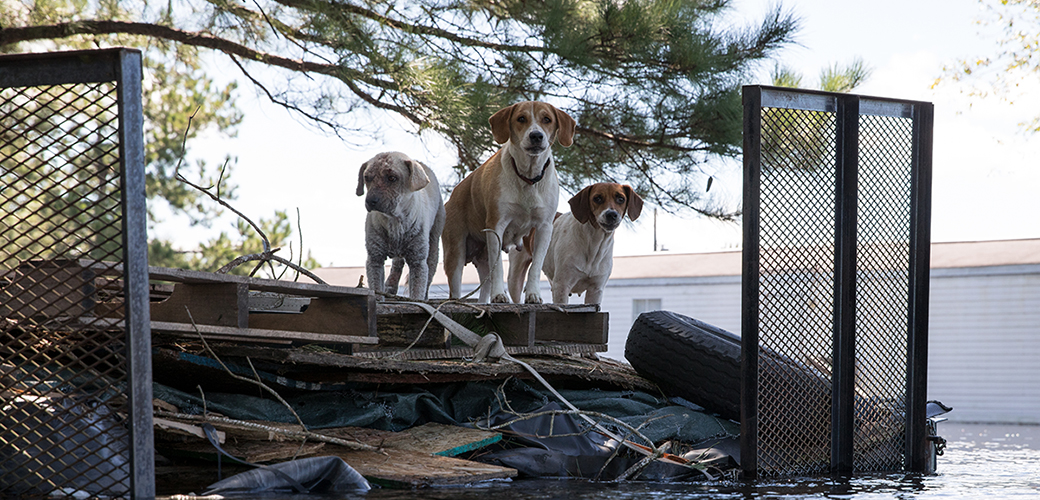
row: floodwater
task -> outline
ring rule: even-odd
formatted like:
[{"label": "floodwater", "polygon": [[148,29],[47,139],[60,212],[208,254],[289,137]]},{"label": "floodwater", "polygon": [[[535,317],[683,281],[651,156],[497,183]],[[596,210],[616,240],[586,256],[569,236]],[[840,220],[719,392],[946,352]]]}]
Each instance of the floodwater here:
[{"label": "floodwater", "polygon": [[573,500],[662,499],[674,500],[695,499],[918,499],[981,499],[1034,498],[1040,495],[1040,426],[1015,426],[942,422],[937,432],[949,441],[946,451],[938,460],[938,473],[928,476],[897,474],[856,477],[845,480],[821,478],[775,480],[745,483],[725,482],[672,484],[660,483],[608,484],[569,480],[521,480],[497,482],[462,488],[436,488],[408,491],[375,489],[363,496],[354,497],[368,500],[441,499],[485,499],[508,500],[562,498]]}]

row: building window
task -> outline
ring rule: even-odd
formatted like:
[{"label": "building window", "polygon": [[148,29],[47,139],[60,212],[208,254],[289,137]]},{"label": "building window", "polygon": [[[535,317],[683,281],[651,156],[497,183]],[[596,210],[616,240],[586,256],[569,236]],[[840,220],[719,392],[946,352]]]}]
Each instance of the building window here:
[{"label": "building window", "polygon": [[643,312],[662,310],[662,300],[658,298],[659,299],[633,299],[632,304],[632,317],[633,321]]}]

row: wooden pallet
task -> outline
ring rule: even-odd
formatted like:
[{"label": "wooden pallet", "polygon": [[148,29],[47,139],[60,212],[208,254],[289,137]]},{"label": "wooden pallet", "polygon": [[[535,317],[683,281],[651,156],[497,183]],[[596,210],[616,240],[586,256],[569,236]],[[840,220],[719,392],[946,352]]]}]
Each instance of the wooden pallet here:
[{"label": "wooden pallet", "polygon": [[[375,296],[369,289],[263,279],[169,268],[149,267],[151,328],[154,333],[197,339],[201,333],[208,339],[281,344],[299,342],[355,345],[378,344],[376,329]],[[66,318],[63,323],[88,327],[122,327],[124,316],[122,289],[123,268],[120,263],[65,259],[59,260],[28,261],[3,274],[0,284],[0,316],[17,319],[48,320],[54,318]],[[258,298],[306,305],[293,311],[271,306],[253,307]]]},{"label": "wooden pallet", "polygon": [[[599,305],[516,304],[434,303],[435,307],[458,322],[479,333],[497,332],[507,347],[528,348],[532,354],[537,345],[554,353],[571,352],[605,352],[608,337],[609,313],[599,311]],[[376,305],[381,348],[407,346],[412,344],[430,316],[418,306],[396,302],[381,302]],[[413,347],[451,351],[454,347],[449,333],[433,321]],[[569,345],[568,349],[561,350],[561,345]]]},{"label": "wooden pallet", "polygon": [[[152,330],[156,333],[180,337],[197,338],[200,333],[211,339],[278,344],[305,342],[357,346],[356,352],[369,352],[378,357],[378,351],[410,346],[425,359],[450,356],[461,346],[453,343],[450,334],[417,305],[392,301],[378,302],[370,289],[264,279],[169,268],[149,267]],[[6,284],[0,292],[0,312],[9,317],[68,316],[103,318],[118,323],[122,318],[121,264],[90,261],[40,261],[26,263],[5,275]],[[451,303],[436,304],[442,312],[478,333],[496,332],[515,354],[593,353],[606,350],[609,317],[595,305]]]},{"label": "wooden pallet", "polygon": [[[304,342],[353,345],[378,344],[375,295],[368,289],[262,279],[167,268],[149,267],[150,280],[174,282],[174,289],[168,298],[151,306],[152,331],[189,337],[198,335],[197,329],[208,336],[229,340],[274,343]],[[261,291],[304,305],[297,310],[250,306],[257,301],[270,302],[273,295],[258,295]]]}]

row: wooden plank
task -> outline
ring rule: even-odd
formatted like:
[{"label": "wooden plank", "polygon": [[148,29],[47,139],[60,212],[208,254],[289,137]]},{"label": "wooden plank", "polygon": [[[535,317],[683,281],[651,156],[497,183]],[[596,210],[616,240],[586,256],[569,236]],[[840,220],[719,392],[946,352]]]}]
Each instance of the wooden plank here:
[{"label": "wooden plank", "polygon": [[151,280],[185,283],[232,283],[248,285],[249,289],[313,297],[321,297],[374,296],[372,290],[365,288],[338,286],[265,279],[180,269],[164,268],[149,266],[149,276]]},{"label": "wooden plank", "polygon": [[376,308],[368,309],[368,297],[322,297],[311,299],[309,306],[302,313],[296,314],[254,312],[248,315],[248,327],[265,330],[277,330],[307,332],[318,334],[361,336],[371,336],[373,343],[379,342],[374,332],[369,326],[369,317],[376,319],[371,312]]},{"label": "wooden plank", "polygon": [[463,453],[479,449],[502,440],[501,434],[482,430],[436,423],[432,422],[396,433],[383,441],[383,446],[391,448],[420,452],[443,456],[456,456]]},{"label": "wooden plank", "polygon": [[375,337],[344,335],[335,335],[279,330],[270,330],[250,328],[240,328],[206,325],[196,325],[181,323],[151,321],[151,327],[152,331],[182,336],[192,338],[199,338],[196,329],[204,335],[226,336],[252,340],[257,342],[266,341],[292,341],[334,344],[377,344],[379,340]]},{"label": "wooden plank", "polygon": [[605,312],[583,313],[564,313],[549,311],[536,312],[535,341],[552,341],[591,344],[608,344],[609,313]]},{"label": "wooden plank", "polygon": [[413,344],[420,331],[423,331],[422,335],[413,347],[426,348],[436,347],[442,349],[450,347],[450,333],[436,321],[428,322],[430,316],[426,314],[390,314],[379,314],[377,318],[377,329],[380,345],[405,347]]},{"label": "wooden plank", "polygon": [[[155,435],[157,440],[168,441],[172,439],[179,441],[185,441],[186,439],[201,440],[207,440],[203,429],[199,426],[190,424],[156,417],[153,417],[153,423],[155,430]],[[226,433],[217,429],[216,433],[219,444],[223,444],[226,440]]]},{"label": "wooden plank", "polygon": [[151,304],[150,308],[151,320],[160,322],[191,323],[193,318],[195,324],[243,328],[249,328],[248,288],[245,284],[237,283],[177,283],[170,297],[161,302]]},{"label": "wooden plank", "polygon": [[[464,347],[455,347],[447,349],[415,348],[405,350],[401,349],[381,348],[377,350],[365,350],[353,352],[353,356],[372,358],[377,359],[391,357],[402,360],[462,359],[474,356],[472,348]],[[605,344],[536,343],[532,346],[505,346],[506,352],[511,355],[551,355],[574,354],[588,354],[598,352],[606,352],[609,347]]]},{"label": "wooden plank", "polygon": [[56,260],[25,261],[5,276],[11,281],[0,290],[0,317],[15,318],[49,318],[61,316],[79,316],[92,313],[97,301],[96,289],[94,285],[95,274],[93,270],[82,266],[79,261],[56,259]]},{"label": "wooden plank", "polygon": [[[313,455],[324,449],[326,443],[321,442],[308,442],[302,444],[298,441],[275,442],[265,441],[227,442],[221,446],[231,456],[253,463],[280,462],[302,457]],[[216,461],[218,452],[209,442],[195,442],[193,443],[156,443],[156,450],[162,455]],[[225,456],[223,461],[230,461]]]},{"label": "wooden plank", "polygon": [[515,313],[509,312],[488,314],[484,320],[489,331],[493,331],[498,333],[504,345],[509,346],[533,346],[535,339],[535,326],[536,312]]},{"label": "wooden plank", "polygon": [[413,488],[437,486],[459,485],[494,479],[503,479],[515,477],[518,472],[514,469],[454,458],[396,449],[386,449],[381,452],[355,451],[337,445],[328,445],[322,450],[325,455],[339,456],[372,483],[385,487],[396,488]]},{"label": "wooden plank", "polygon": [[[582,312],[599,312],[599,305],[593,305],[578,304],[569,305],[557,304],[484,304],[469,302],[427,301],[443,313],[450,315],[455,313],[474,314],[479,314],[483,312],[496,313],[521,313],[535,311]],[[382,314],[426,314],[425,310],[418,306],[402,302],[385,301],[377,303],[377,313]]]},{"label": "wooden plank", "polygon": [[443,456],[453,456],[482,448],[500,441],[502,437],[500,433],[453,425],[449,425],[432,422],[397,432],[358,427],[347,427],[323,429],[319,432],[326,435],[358,441],[382,449],[397,449]]}]

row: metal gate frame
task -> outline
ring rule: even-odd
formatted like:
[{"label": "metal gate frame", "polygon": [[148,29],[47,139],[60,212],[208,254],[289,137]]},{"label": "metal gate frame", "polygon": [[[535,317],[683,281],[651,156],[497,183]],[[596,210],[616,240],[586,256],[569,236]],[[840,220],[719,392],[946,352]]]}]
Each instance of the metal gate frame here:
[{"label": "metal gate frame", "polygon": [[929,269],[933,104],[927,102],[903,100],[762,86],[746,86],[743,90],[744,120],[744,153],[742,311],[741,469],[745,477],[752,479],[762,475],[759,444],[760,358],[767,355],[760,344],[760,306],[770,299],[760,296],[760,274],[761,184],[763,168],[763,108],[819,112],[834,124],[833,136],[834,188],[834,236],[833,243],[833,310],[827,312],[832,317],[830,388],[830,454],[829,473],[879,472],[854,468],[854,438],[856,423],[856,368],[857,344],[865,334],[857,331],[857,251],[859,247],[857,219],[861,149],[860,133],[861,119],[869,115],[912,119],[909,200],[908,270],[905,341],[906,360],[892,360],[906,363],[902,468],[912,472],[926,472],[929,460],[925,410],[927,379]]},{"label": "metal gate frame", "polygon": [[155,498],[152,405],[152,383],[147,248],[147,231],[144,159],[142,91],[142,56],[139,50],[115,48],[111,49],[0,56],[0,89],[75,84],[92,84],[113,82],[116,88],[118,149],[118,162],[121,187],[122,274],[124,303],[122,326],[125,332],[125,353],[127,380],[125,393],[129,413],[127,422],[129,459],[129,494],[134,498]]}]

